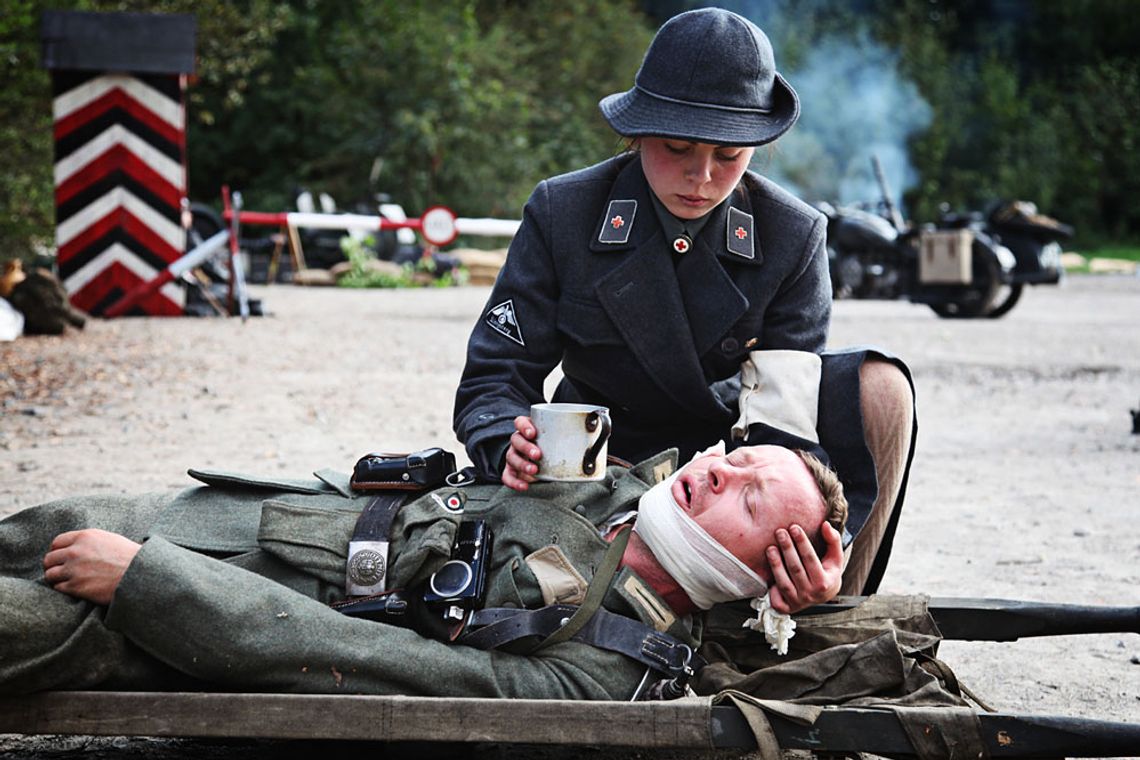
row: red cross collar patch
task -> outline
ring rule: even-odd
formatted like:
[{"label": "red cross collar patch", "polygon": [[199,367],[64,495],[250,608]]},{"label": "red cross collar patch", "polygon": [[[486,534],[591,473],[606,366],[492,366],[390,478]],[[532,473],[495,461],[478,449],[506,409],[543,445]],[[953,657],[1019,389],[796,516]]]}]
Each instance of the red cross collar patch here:
[{"label": "red cross collar patch", "polygon": [[673,239],[672,246],[674,251],[679,254],[683,254],[689,251],[692,245],[691,239],[686,234],[682,234]]},{"label": "red cross collar patch", "polygon": [[753,239],[754,225],[753,218],[750,214],[730,206],[728,210],[726,237],[727,241],[726,246],[730,253],[750,260],[755,258],[755,251]]},{"label": "red cross collar patch", "polygon": [[635,220],[637,209],[637,201],[632,199],[610,200],[602,220],[598,237],[599,243],[623,245],[628,242]]}]

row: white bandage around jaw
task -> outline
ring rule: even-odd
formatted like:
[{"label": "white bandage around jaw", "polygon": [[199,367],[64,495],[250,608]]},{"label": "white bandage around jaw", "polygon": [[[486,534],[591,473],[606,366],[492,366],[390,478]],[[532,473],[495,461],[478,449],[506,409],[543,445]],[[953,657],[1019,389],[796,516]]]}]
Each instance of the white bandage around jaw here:
[{"label": "white bandage around jaw", "polygon": [[[764,595],[767,590],[766,582],[712,537],[686,513],[673,496],[672,485],[680,475],[679,471],[649,489],[639,500],[638,516],[634,528],[669,575],[674,578],[698,608],[707,610],[715,603]],[[710,453],[724,454],[724,444],[722,440],[717,445],[697,454],[694,459]]]},{"label": "white bandage around jaw", "polygon": [[[790,617],[771,609],[769,587],[761,578],[705,531],[677,504],[672,491],[672,484],[680,474],[679,470],[670,477],[654,486],[641,497],[634,529],[640,535],[662,566],[678,583],[698,608],[707,609],[716,603],[752,597],[751,606],[758,611],[757,618],[746,620],[743,627],[763,632],[766,640],[779,655],[787,654],[788,640],[794,636],[795,622]],[[709,454],[725,455],[725,443],[721,441],[716,445],[696,454],[693,459]]]},{"label": "white bandage around jaw", "polygon": [[740,416],[732,429],[734,439],[745,439],[750,424],[763,423],[818,444],[817,424],[819,391],[821,375],[821,358],[812,352],[789,350],[752,351],[741,366],[741,392],[739,400]]}]

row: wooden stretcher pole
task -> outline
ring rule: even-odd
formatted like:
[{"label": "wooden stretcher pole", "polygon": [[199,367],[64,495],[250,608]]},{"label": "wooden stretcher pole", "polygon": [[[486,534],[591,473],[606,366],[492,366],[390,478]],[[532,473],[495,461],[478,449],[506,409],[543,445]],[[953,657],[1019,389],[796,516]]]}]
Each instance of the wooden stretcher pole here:
[{"label": "wooden stretcher pole", "polygon": [[[934,598],[929,599],[927,608],[945,639],[955,640],[1014,641],[1020,638],[1097,633],[1140,633],[1140,606],[1096,606],[981,598]],[[798,614],[807,615],[840,612],[857,606],[867,597],[839,597],[836,602],[812,607]]]},{"label": "wooden stretcher pole", "polygon": [[[484,742],[581,746],[590,745],[650,749],[755,749],[756,739],[743,713],[732,704],[714,704],[710,697],[648,702],[625,702],[348,695],[81,691],[50,692],[0,699],[0,733],[33,735],[64,734],[168,737],[228,737],[288,739],[441,742]],[[979,741],[994,758],[1133,757],[1140,742],[1140,724],[1067,717],[978,713]],[[813,723],[803,724],[766,712],[768,721],[781,748],[837,754],[859,752],[903,758],[919,757],[903,725],[903,719],[936,732],[937,708],[907,715],[906,709],[826,707]]]}]

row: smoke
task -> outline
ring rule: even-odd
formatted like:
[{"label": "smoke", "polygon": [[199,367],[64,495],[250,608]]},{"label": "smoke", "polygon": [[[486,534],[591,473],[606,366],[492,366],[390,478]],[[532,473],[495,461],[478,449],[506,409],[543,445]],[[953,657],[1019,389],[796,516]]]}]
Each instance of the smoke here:
[{"label": "smoke", "polygon": [[795,128],[781,141],[769,172],[778,181],[784,180],[808,200],[823,199],[849,203],[877,200],[882,197],[872,169],[872,155],[879,159],[896,204],[900,203],[901,194],[920,180],[908,158],[907,141],[911,135],[922,132],[930,123],[932,111],[915,86],[899,76],[897,55],[860,34],[854,40],[823,39],[806,58],[803,66],[785,75],[801,98],[801,119]]},{"label": "smoke", "polygon": [[[790,69],[784,52],[794,37],[802,48],[805,30],[813,28],[812,20],[847,0],[749,0],[730,2],[722,5],[751,19],[767,33],[775,50],[778,69],[800,95],[801,115],[798,124],[777,142],[771,155],[759,150],[754,167],[808,201],[827,200],[843,203],[878,202],[882,196],[872,168],[871,156],[879,158],[894,201],[901,208],[901,193],[921,181],[908,158],[907,140],[928,128],[933,112],[914,84],[899,74],[899,55],[874,41],[866,32],[855,28],[841,36],[827,36],[811,41],[800,65]],[[846,5],[845,10],[859,16],[859,3]]]}]

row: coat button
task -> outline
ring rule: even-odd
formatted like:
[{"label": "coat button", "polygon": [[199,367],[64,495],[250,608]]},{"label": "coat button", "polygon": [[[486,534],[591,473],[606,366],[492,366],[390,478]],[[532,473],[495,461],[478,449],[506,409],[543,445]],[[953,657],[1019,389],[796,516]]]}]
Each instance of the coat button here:
[{"label": "coat button", "polygon": [[584,505],[580,504],[574,507],[574,511],[579,515],[583,515],[586,513],[586,509]]},{"label": "coat button", "polygon": [[731,353],[737,351],[739,347],[739,343],[736,338],[730,336],[723,340],[720,345],[722,352],[727,353]]}]

